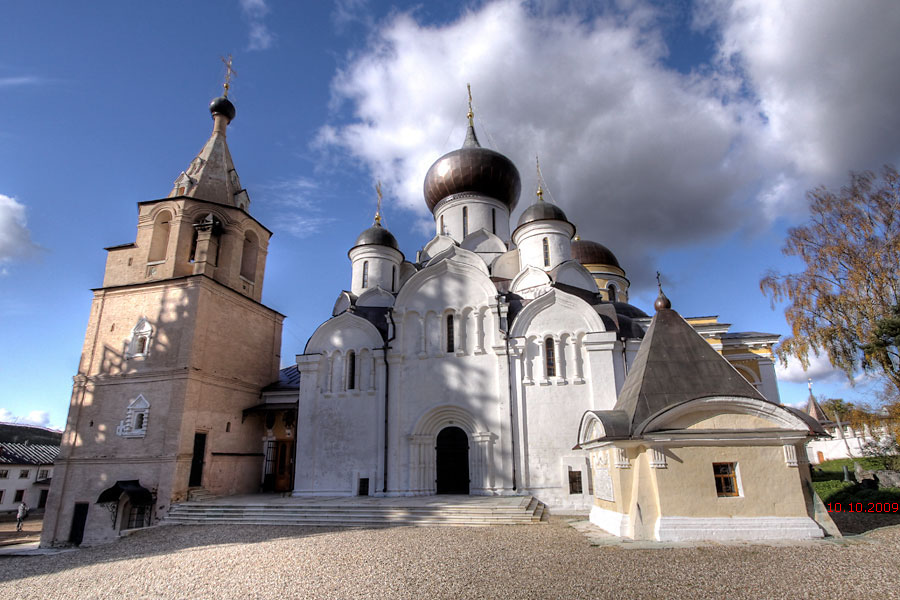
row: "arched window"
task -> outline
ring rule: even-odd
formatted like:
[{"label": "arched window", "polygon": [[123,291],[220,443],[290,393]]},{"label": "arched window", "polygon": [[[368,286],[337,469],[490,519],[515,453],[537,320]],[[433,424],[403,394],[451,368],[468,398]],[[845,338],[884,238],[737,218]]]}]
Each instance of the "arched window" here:
[{"label": "arched window", "polygon": [[547,337],[544,342],[545,350],[545,374],[547,378],[556,376],[555,350],[553,338]]},{"label": "arched window", "polygon": [[244,238],[242,253],[241,270],[240,275],[247,280],[253,282],[255,278],[258,254],[258,245],[255,233],[251,231],[247,231]]},{"label": "arched window", "polygon": [[392,266],[392,273],[391,292],[395,291],[397,286],[396,281],[396,265]]},{"label": "arched window", "polygon": [[368,288],[368,261],[364,261],[363,265],[362,278],[362,283],[361,288]]},{"label": "arched window", "polygon": [[548,237],[547,239],[546,237],[542,239],[543,255],[544,266],[549,268],[550,264],[550,253]]},{"label": "arched window", "polygon": [[463,239],[468,235],[468,208],[464,206],[462,211],[463,227]]},{"label": "arched window", "polygon": [[444,221],[444,217],[445,216],[441,215],[440,220],[440,230],[439,234],[441,235],[445,235],[446,233]]},{"label": "arched window", "polygon": [[354,351],[350,351],[347,356],[347,389],[351,390],[356,389],[355,385],[356,375],[356,356]]},{"label": "arched window", "polygon": [[449,352],[454,352],[454,318],[452,314],[447,316],[446,321],[447,334],[446,332],[446,342],[447,340],[446,351]]},{"label": "arched window", "polygon": [[496,234],[496,209],[491,208],[491,213],[492,233]]},{"label": "arched window", "polygon": [[607,285],[608,299],[611,302],[617,302],[616,287],[611,283]]},{"label": "arched window", "polygon": [[131,340],[129,342],[126,354],[126,358],[130,358],[138,356],[145,356],[149,354],[150,346],[150,342],[152,334],[152,326],[145,318],[141,318],[132,330]]},{"label": "arched window", "polygon": [[166,258],[171,225],[171,212],[162,210],[156,218],[153,229],[151,243],[147,261],[150,262],[160,262],[165,260]]}]

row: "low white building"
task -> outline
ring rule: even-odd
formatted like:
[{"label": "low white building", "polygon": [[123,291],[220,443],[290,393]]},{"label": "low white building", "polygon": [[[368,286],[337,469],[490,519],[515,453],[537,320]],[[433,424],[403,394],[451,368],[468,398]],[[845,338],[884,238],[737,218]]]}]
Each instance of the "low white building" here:
[{"label": "low white building", "polygon": [[15,511],[23,499],[31,509],[41,509],[45,506],[53,473],[53,463],[59,452],[59,445],[0,442],[0,513]]}]

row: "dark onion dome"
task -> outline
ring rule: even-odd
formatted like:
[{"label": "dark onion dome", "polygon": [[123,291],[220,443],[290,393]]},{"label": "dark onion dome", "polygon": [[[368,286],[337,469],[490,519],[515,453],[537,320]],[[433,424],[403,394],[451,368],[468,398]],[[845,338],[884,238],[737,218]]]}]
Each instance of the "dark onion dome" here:
[{"label": "dark onion dome", "polygon": [[654,308],[658,311],[665,309],[671,309],[671,302],[665,295],[660,288],[658,296],[654,304]]},{"label": "dark onion dome", "polygon": [[628,303],[616,301],[612,303],[617,315],[632,318],[648,318],[649,316],[642,310]]},{"label": "dark onion dome", "polygon": [[463,147],[443,155],[429,169],[424,180],[424,194],[427,206],[433,212],[438,203],[449,196],[464,193],[473,193],[486,196],[504,202],[511,213],[517,203],[521,188],[520,176],[514,164],[505,156],[495,151],[481,147],[475,135],[474,129],[470,124]]},{"label": "dark onion dome", "polygon": [[366,245],[376,245],[389,247],[399,251],[399,246],[397,241],[393,235],[385,228],[380,225],[375,224],[362,232],[358,237],[354,245],[356,247]]},{"label": "dark onion dome", "polygon": [[227,118],[229,122],[236,116],[236,110],[234,106],[227,97],[221,96],[212,100],[209,105],[209,109],[212,115],[221,114]]},{"label": "dark onion dome", "polygon": [[574,239],[571,244],[571,248],[573,259],[584,265],[608,265],[621,269],[619,262],[613,253],[605,246],[596,242],[586,240]]},{"label": "dark onion dome", "polygon": [[519,218],[517,225],[517,229],[528,223],[544,220],[555,220],[568,222],[567,218],[563,210],[554,204],[543,201],[537,201],[526,209]]}]

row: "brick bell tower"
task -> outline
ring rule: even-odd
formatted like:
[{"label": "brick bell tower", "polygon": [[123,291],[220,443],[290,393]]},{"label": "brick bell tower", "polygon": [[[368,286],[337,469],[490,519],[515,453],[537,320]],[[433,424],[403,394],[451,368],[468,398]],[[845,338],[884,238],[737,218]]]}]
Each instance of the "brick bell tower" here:
[{"label": "brick bell tower", "polygon": [[49,497],[42,536],[42,546],[101,542],[116,537],[121,530],[156,523],[172,503],[185,499],[190,488],[201,488],[218,495],[257,492],[263,467],[260,438],[263,427],[257,414],[244,419],[243,410],[258,404],[262,387],[278,379],[283,315],[260,303],[270,231],[249,214],[250,200],[239,179],[226,142],[226,128],[236,115],[225,81],[225,94],[209,103],[213,122],[212,135],[185,171],[179,174],[167,198],[139,202],[136,242],[110,248],[102,287],[95,289],[79,370],[75,376],[67,423]]}]

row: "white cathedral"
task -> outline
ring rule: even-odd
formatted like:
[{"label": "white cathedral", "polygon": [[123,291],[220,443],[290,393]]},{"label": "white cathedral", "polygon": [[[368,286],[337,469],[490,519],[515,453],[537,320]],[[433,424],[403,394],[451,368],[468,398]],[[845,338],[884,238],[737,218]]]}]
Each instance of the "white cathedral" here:
[{"label": "white cathedral", "polygon": [[656,539],[702,538],[711,534],[738,537],[820,537],[805,461],[807,440],[824,433],[813,419],[779,404],[771,350],[778,336],[756,332],[732,333],[713,316],[683,320],[660,293],[654,318],[628,303],[629,281],[611,250],[580,238],[560,207],[543,199],[543,190],[510,227],[521,189],[520,174],[508,157],[479,145],[470,109],[464,145],[437,159],[424,177],[424,200],[434,216],[435,235],[414,257],[404,255],[396,238],[382,225],[380,212],[349,249],[350,289],[339,292],[331,318],[317,328],[292,366],[279,370],[282,315],[260,303],[270,231],[250,215],[250,197],[241,185],[225,140],[227,126],[237,112],[226,96],[212,101],[213,134],[165,198],[140,203],[136,242],[110,247],[103,287],[97,287],[44,526],[43,545],[104,541],[127,529],[160,521],[171,506],[202,492],[224,495],[276,490],[298,496],[531,495],[555,510],[591,511],[591,520],[618,535]]}]

